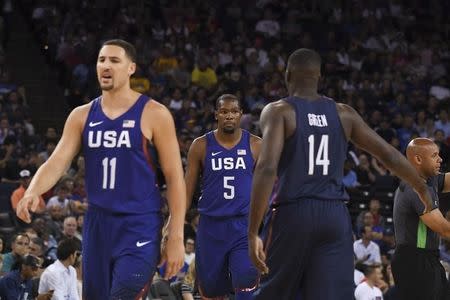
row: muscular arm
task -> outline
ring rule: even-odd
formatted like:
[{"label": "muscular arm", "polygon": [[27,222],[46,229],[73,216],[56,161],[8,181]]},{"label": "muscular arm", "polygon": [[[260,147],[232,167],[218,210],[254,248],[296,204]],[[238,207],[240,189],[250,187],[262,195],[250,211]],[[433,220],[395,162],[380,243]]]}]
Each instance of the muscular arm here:
[{"label": "muscular arm", "polygon": [[351,128],[347,131],[349,139],[357,146],[373,155],[397,176],[410,184],[419,195],[426,206],[425,210],[430,211],[432,206],[431,197],[424,181],[419,175],[415,169],[399,151],[386,142],[367,125],[353,108],[344,104],[340,104],[341,116],[344,115],[345,122],[351,123]]},{"label": "muscular arm", "polygon": [[420,216],[420,218],[425,225],[432,230],[437,233],[442,237],[447,239],[450,238],[450,222],[447,221],[442,214],[440,210],[436,208],[436,209],[433,210]]},{"label": "muscular arm", "polygon": [[199,174],[200,176],[202,166],[202,162],[205,156],[206,142],[205,137],[203,136],[194,140],[190,147],[187,157],[187,165],[185,174],[186,190],[186,208],[189,209],[191,205],[193,196],[197,185]]},{"label": "muscular arm", "polygon": [[90,105],[84,105],[73,110],[66,121],[62,137],[51,156],[37,171],[23,197],[18,204],[16,213],[20,218],[26,222],[31,222],[31,218],[29,210],[31,204],[31,211],[36,211],[39,204],[39,196],[56,184],[59,179],[69,167],[72,160],[79,151],[81,146],[82,132],[83,127]]},{"label": "muscular arm", "polygon": [[279,161],[283,148],[285,137],[285,122],[283,114],[283,109],[278,102],[266,106],[261,113],[260,122],[261,129],[263,136],[260,153],[254,170],[251,197],[248,233],[250,237],[258,234],[258,230],[268,206],[268,202],[275,180]]}]

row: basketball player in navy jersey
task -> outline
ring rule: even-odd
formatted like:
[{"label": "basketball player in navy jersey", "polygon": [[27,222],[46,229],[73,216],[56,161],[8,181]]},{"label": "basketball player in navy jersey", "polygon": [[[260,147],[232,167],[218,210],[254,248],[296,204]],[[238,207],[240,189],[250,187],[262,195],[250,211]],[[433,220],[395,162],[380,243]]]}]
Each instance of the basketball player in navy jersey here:
[{"label": "basketball player in navy jersey", "polygon": [[[432,209],[431,198],[425,183],[404,157],[368,127],[353,108],[316,93],[320,75],[321,59],[317,53],[308,49],[299,49],[290,55],[285,76],[289,96],[266,106],[262,112],[260,122],[263,138],[260,155],[255,168],[252,189],[249,228],[249,251],[252,261],[262,274],[260,285],[253,295],[255,299],[268,299],[291,300],[299,293],[302,299],[353,299],[353,257],[351,220],[344,201],[349,199],[342,182],[344,164],[347,152],[347,142],[351,141],[357,146],[372,154],[397,175],[412,185],[425,205],[425,211]],[[277,181],[273,194],[269,220],[263,229],[265,244],[258,236],[258,230],[268,205],[276,177]]]},{"label": "basketball player in navy jersey", "polygon": [[102,95],[88,104],[75,108],[67,119],[62,137],[51,157],[38,170],[17,209],[18,216],[30,223],[29,207],[35,212],[38,202],[38,196],[51,188],[64,173],[79,150],[83,148],[86,164],[86,184],[89,206],[85,219],[83,237],[83,295],[85,299],[140,299],[156,268],[160,254],[160,241],[162,222],[160,211],[162,202],[156,180],[156,175],[149,145],[156,150],[167,185],[167,196],[171,217],[168,227],[168,239],[163,250],[163,260],[167,260],[166,278],[175,275],[182,265],[184,260],[183,227],[186,201],[182,167],[173,119],[169,111],[162,105],[130,89],[130,77],[135,71],[136,51],[132,45],[122,40],[111,40],[104,43],[99,52],[97,63],[97,73]]},{"label": "basketball player in navy jersey", "polygon": [[237,300],[250,299],[252,291],[256,285],[258,274],[248,256],[247,231],[247,221],[249,208],[251,187],[254,163],[258,157],[261,139],[239,128],[242,111],[239,99],[235,96],[230,94],[224,94],[217,99],[215,116],[218,122],[218,128],[194,140],[188,153],[188,163],[185,176],[187,191],[188,208],[190,206],[199,175],[202,175],[202,193],[198,203],[200,217],[197,234],[196,249],[196,264],[199,289],[204,297],[219,298],[227,295],[234,289]]}]

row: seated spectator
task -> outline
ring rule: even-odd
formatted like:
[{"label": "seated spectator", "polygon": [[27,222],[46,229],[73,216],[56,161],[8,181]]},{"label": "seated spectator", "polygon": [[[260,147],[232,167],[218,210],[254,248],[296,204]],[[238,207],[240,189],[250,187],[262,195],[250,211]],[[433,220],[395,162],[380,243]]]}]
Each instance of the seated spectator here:
[{"label": "seated spectator", "polygon": [[372,241],[372,228],[369,226],[364,226],[361,230],[360,234],[362,239],[355,241],[353,246],[357,261],[356,264],[362,263],[366,265],[381,265],[380,249],[378,245]]},{"label": "seated spectator", "polygon": [[191,79],[192,83],[200,87],[202,87],[208,90],[212,89],[217,83],[217,76],[214,70],[208,66],[206,61],[205,58],[201,58],[198,63],[193,70],[191,74]]},{"label": "seated spectator", "polygon": [[191,263],[195,258],[195,240],[191,238],[186,238],[185,247],[185,261],[189,266]]},{"label": "seated spectator", "polygon": [[79,244],[72,239],[65,239],[58,244],[57,253],[57,260],[49,266],[46,269],[42,274],[39,284],[39,296],[53,290],[53,299],[61,299],[80,300],[77,288],[78,284],[76,271],[73,265],[76,263],[80,256],[80,251]]},{"label": "seated spectator", "polygon": [[183,299],[184,300],[188,300],[201,299],[199,293],[196,279],[196,275],[195,260],[193,260],[190,264],[186,275],[181,286],[181,291]]},{"label": "seated spectator", "polygon": [[[39,260],[36,256],[28,255],[18,261],[18,269],[10,272],[2,278],[0,280],[0,299],[5,300],[32,300],[32,278],[36,276],[41,265]],[[52,295],[51,291],[50,293],[44,294],[36,299],[40,299],[38,300],[46,299],[50,300]]]},{"label": "seated spectator", "polygon": [[448,113],[449,112],[445,109],[441,109],[439,113],[439,120],[435,121],[435,129],[439,130],[439,129],[443,131],[446,138],[450,136],[450,123]]},{"label": "seated spectator", "polygon": [[357,158],[359,159],[359,163],[355,171],[357,176],[357,180],[359,184],[364,186],[372,184],[376,179],[376,177],[372,168],[369,162],[369,160],[366,154],[362,154]]},{"label": "seated spectator", "polygon": [[3,267],[1,270],[2,273],[10,272],[14,264],[22,257],[28,254],[30,241],[29,237],[24,233],[18,233],[12,236],[11,243],[11,251],[3,255]]},{"label": "seated spectator", "polygon": [[443,172],[444,171],[449,171],[450,169],[450,148],[445,142],[445,138],[444,131],[440,129],[436,129],[434,133],[434,142],[438,145],[439,149],[439,155],[442,159],[442,163],[441,163]]},{"label": "seated spectator", "polygon": [[381,290],[376,286],[377,281],[381,280],[382,274],[379,267],[367,266],[364,273],[366,280],[361,283],[356,287],[355,292],[355,300],[367,300],[378,299],[383,300],[383,294]]},{"label": "seated spectator", "polygon": [[[20,186],[15,190],[14,191],[11,196],[11,204],[14,211],[16,211],[18,203],[23,198],[24,194],[30,183],[32,178],[31,176],[31,172],[28,170],[23,170],[19,172],[20,180]],[[40,214],[45,212],[46,208],[46,205],[42,196],[40,196],[39,203],[38,207],[37,208],[36,213]]]},{"label": "seated spectator", "polygon": [[[384,217],[380,215],[380,202],[377,198],[372,198],[369,202],[369,210],[372,214],[373,218],[373,226],[379,226],[383,229],[385,225],[385,221]],[[367,210],[363,210],[358,216],[356,221],[357,227],[357,228],[361,228],[363,225],[363,219],[364,215]]]},{"label": "seated spectator", "polygon": [[[32,228],[34,229],[38,236],[42,241],[45,249],[46,249],[45,254],[45,256],[52,260],[56,260],[56,250],[57,242],[55,237],[50,233],[50,229],[48,225],[48,223],[44,218],[38,217],[32,221]],[[59,238],[61,234],[60,231],[58,236]]]},{"label": "seated spectator", "polygon": [[348,188],[354,188],[358,185],[357,178],[355,171],[352,170],[353,166],[353,162],[352,161],[347,159],[344,164],[344,175],[342,180],[345,187]]},{"label": "seated spectator", "polygon": [[75,239],[80,246],[81,249],[81,242],[82,236],[77,230],[78,224],[76,218],[73,216],[68,216],[64,219],[63,226],[63,230],[62,234],[61,239]]},{"label": "seated spectator", "polygon": [[383,231],[384,231],[383,227],[382,227],[378,225],[374,225],[374,221],[373,214],[369,211],[365,211],[363,217],[363,226],[357,228],[358,232],[361,232],[362,227],[366,226],[370,226],[372,229],[372,240],[378,244],[379,246],[383,236]]},{"label": "seated spectator", "polygon": [[58,206],[62,209],[63,215],[67,215],[67,214],[70,209],[69,204],[70,204],[69,195],[69,189],[64,185],[60,184],[57,188],[56,191],[56,195],[50,198],[47,203],[46,207],[48,209],[54,206]]}]

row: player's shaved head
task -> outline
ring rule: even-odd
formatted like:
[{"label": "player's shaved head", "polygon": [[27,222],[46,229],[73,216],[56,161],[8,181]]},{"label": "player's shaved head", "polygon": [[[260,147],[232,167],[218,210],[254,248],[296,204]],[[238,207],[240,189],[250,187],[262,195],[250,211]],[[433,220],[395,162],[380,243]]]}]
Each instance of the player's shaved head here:
[{"label": "player's shaved head", "polygon": [[435,144],[431,139],[425,138],[416,138],[412,140],[411,140],[407,147],[406,151],[406,155],[409,161],[413,162],[416,155],[422,156],[428,151],[429,151],[431,146],[432,148]]},{"label": "player's shaved head", "polygon": [[287,67],[288,71],[292,72],[299,75],[304,74],[302,75],[307,75],[315,77],[319,77],[320,75],[321,62],[321,58],[319,54],[315,51],[310,49],[305,48],[301,48],[296,50],[289,56],[288,61]]}]

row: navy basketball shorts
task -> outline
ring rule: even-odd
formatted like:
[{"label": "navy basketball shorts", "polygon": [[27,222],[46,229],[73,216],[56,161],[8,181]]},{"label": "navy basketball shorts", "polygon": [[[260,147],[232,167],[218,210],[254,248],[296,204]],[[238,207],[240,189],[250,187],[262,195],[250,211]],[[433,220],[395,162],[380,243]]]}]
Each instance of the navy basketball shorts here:
[{"label": "navy basketball shorts", "polygon": [[140,215],[114,214],[90,206],[85,216],[83,231],[83,296],[85,300],[111,299],[132,300],[136,299],[141,292],[148,288],[160,257],[160,246],[162,219],[160,214],[144,214]]},{"label": "navy basketball shorts", "polygon": [[259,285],[253,295],[253,299],[264,300],[288,300],[299,299],[344,300],[354,298],[354,284],[353,277],[354,271],[352,230],[351,219],[344,201],[306,199],[272,208],[263,231],[263,237],[266,255],[266,263],[269,269],[269,274],[261,276]]},{"label": "navy basketball shorts", "polygon": [[[239,294],[248,292],[255,288],[258,277],[257,271],[252,264],[249,258],[248,251],[247,228],[248,221],[247,216],[225,217],[212,217],[201,215],[197,232],[196,249],[196,262],[197,278],[200,290],[203,296],[210,298],[223,296],[227,295],[234,290],[236,294],[236,299],[240,299]],[[244,299],[245,295],[240,298]]]}]

